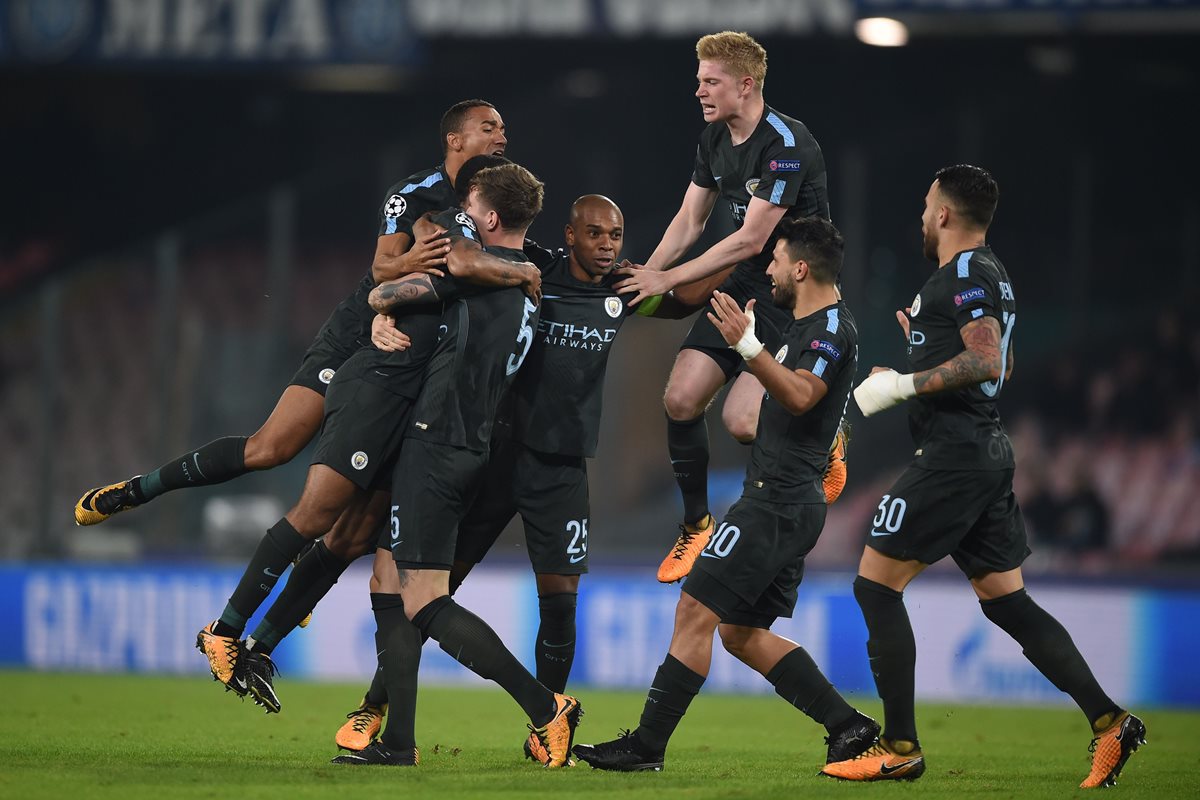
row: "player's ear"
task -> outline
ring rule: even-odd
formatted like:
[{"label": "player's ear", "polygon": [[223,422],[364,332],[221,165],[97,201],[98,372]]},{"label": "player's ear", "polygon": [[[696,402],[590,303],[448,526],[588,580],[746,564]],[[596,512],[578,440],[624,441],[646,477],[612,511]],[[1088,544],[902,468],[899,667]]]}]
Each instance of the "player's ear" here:
[{"label": "player's ear", "polygon": [[461,140],[462,138],[458,132],[451,131],[446,137],[446,152],[458,152],[461,148]]},{"label": "player's ear", "polygon": [[564,234],[566,243],[569,247],[573,247],[576,243],[574,230],[570,224],[564,225]]},{"label": "player's ear", "polygon": [[810,269],[808,263],[802,259],[795,263],[793,270],[795,278],[797,282],[802,282],[807,279],[810,274]]}]

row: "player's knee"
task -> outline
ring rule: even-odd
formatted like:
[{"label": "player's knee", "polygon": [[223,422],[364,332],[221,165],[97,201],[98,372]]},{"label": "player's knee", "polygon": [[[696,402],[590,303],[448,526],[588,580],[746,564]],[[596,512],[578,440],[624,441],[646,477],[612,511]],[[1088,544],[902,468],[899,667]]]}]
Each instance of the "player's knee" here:
[{"label": "player's knee", "polygon": [[539,596],[558,594],[564,594],[577,593],[580,581],[580,575],[564,575],[544,573],[537,573],[536,578],[536,583]]},{"label": "player's knee", "polygon": [[730,625],[720,625],[719,632],[722,644],[727,652],[740,660],[744,660],[753,632],[745,627]]},{"label": "player's knee", "polygon": [[697,398],[692,393],[669,384],[663,396],[664,407],[668,417],[679,422],[684,422],[698,418],[704,413],[706,402],[703,398]]},{"label": "player's knee", "polygon": [[293,443],[284,441],[260,431],[249,437],[246,442],[244,457],[245,467],[250,470],[268,470],[291,461],[302,447],[296,447]]},{"label": "player's knee", "polygon": [[723,423],[730,434],[741,444],[752,444],[755,439],[758,419],[757,412],[751,412],[745,409],[734,408],[726,405],[722,414]]}]

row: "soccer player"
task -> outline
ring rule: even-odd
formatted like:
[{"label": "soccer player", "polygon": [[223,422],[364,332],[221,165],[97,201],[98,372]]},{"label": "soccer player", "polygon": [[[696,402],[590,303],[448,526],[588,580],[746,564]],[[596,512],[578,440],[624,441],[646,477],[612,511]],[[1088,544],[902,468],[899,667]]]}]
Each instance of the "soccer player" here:
[{"label": "soccer player", "polygon": [[[411,224],[427,211],[438,211],[457,204],[452,187],[457,171],[469,157],[487,153],[502,155],[506,147],[505,127],[499,112],[485,100],[465,100],[450,107],[442,117],[440,129],[444,162],[435,168],[417,173],[391,187],[380,211],[379,237],[372,266],[351,294],[342,301],[320,329],[297,371],[264,425],[252,436],[226,436],[183,454],[151,472],[87,491],[75,505],[76,525],[95,525],[120,512],[142,505],[171,490],[219,484],[252,471],[266,470],[288,462],[312,440],[322,423],[325,393],[341,364],[367,342],[370,323],[374,315],[366,300],[375,284],[414,272],[441,269],[449,243],[443,237],[416,240]],[[283,534],[279,547],[290,551],[297,541]]]},{"label": "soccer player", "polygon": [[[542,268],[543,301],[535,340],[514,384],[511,411],[493,435],[490,459],[480,492],[460,527],[450,585],[452,591],[484,557],[508,522],[519,512],[524,523],[527,549],[536,577],[540,622],[535,643],[538,681],[554,692],[564,693],[575,653],[577,596],[581,575],[587,572],[590,511],[586,459],[594,456],[598,440],[604,379],[611,346],[627,318],[634,313],[649,315],[650,303],[633,309],[614,292],[614,267],[620,260],[625,226],[622,212],[609,198],[587,194],[574,202],[564,231],[567,249],[554,254],[527,242],[524,253]],[[335,736],[338,745],[351,750],[363,750],[379,731],[387,696],[378,675],[363,702]],[[681,315],[692,312],[668,297],[654,311],[654,316]],[[526,756],[544,763],[546,759],[536,734],[526,740]]]},{"label": "soccer player", "polygon": [[[628,279],[617,285],[621,293],[634,293],[634,305],[711,276],[726,276],[720,289],[743,307],[749,299],[758,299],[757,330],[772,350],[776,348],[780,330],[790,322],[785,311],[771,304],[765,269],[772,257],[772,233],[781,219],[816,215],[829,219],[825,164],[820,148],[804,124],[764,104],[763,89],[767,59],[765,50],[748,34],[727,31],[702,37],[695,46],[699,63],[696,94],[707,126],[700,138],[693,174],[681,206],[644,268],[630,270]],[[675,545],[659,567],[658,580],[669,583],[685,577],[716,527],[708,506],[707,477],[710,446],[704,413],[722,386],[737,377],[724,404],[723,420],[734,437],[747,444],[754,438],[758,405],[763,389],[757,377],[746,371],[707,316],[700,315],[683,342],[665,389],[669,455],[684,504],[683,524]],[[718,199],[724,200],[737,229],[697,258],[672,267],[699,238]],[[705,303],[703,293],[688,302]]]},{"label": "soccer player", "polygon": [[[501,290],[467,295],[448,305],[442,317],[443,333],[427,370],[425,383],[413,409],[394,478],[390,548],[399,572],[400,606],[411,625],[396,624],[392,636],[377,639],[387,692],[393,700],[414,695],[421,636],[430,637],[467,668],[501,685],[523,709],[548,756],[546,767],[565,766],[582,708],[575,698],[546,689],[525,669],[484,621],[456,603],[450,596],[449,574],[455,559],[457,527],[470,505],[486,466],[497,407],[533,344],[539,307],[518,291]],[[473,179],[464,212],[455,218],[458,235],[477,239],[493,254],[523,262],[523,236],[542,204],[542,183],[522,167],[512,164],[483,170]],[[389,303],[442,297],[438,287],[424,275],[379,286],[373,295],[373,307],[382,311]],[[415,743],[405,742],[398,750],[383,738],[360,751],[335,758],[335,763],[413,765],[418,759]],[[409,685],[397,688],[394,674]],[[415,702],[404,704],[411,714]]]},{"label": "soccer player", "polygon": [[[240,695],[249,694],[270,713],[281,710],[273,685],[274,667],[269,657],[275,646],[312,610],[354,559],[369,551],[387,514],[391,474],[412,401],[420,390],[424,371],[438,340],[441,311],[438,307],[418,306],[405,310],[396,327],[412,344],[397,352],[384,353],[368,345],[349,358],[330,383],[325,402],[325,415],[316,452],[299,502],[271,530],[273,546],[260,546],[219,620],[199,631],[196,645],[208,658],[213,677]],[[477,243],[459,238],[446,255],[447,268],[453,276],[490,287],[519,285],[536,297],[541,273],[531,264],[516,265],[483,252]],[[280,533],[310,541],[331,532],[297,563],[282,594],[242,649],[237,637],[275,583],[262,578],[277,576],[288,564],[276,543]],[[471,158],[460,168],[460,177],[469,178],[484,163],[502,158],[484,155]]]},{"label": "soccer player", "polygon": [[597,768],[622,771],[662,770],[668,740],[705,681],[710,665],[714,630],[718,631],[725,649],[768,679],[783,698],[827,728],[829,761],[855,756],[873,744],[880,727],[846,703],[802,647],[769,631],[778,616],[792,616],[806,556],[819,538],[827,512],[821,477],[847,402],[857,361],[857,333],[854,320],[837,293],[836,282],[842,261],[843,239],[831,223],[818,217],[781,221],[767,272],[774,305],[786,311],[791,322],[780,330],[780,343],[773,355],[754,333],[762,311],[752,297],[743,310],[729,293],[715,292],[708,321],[766,388],[742,496],[713,535],[683,586],[668,654],[653,679],[638,727],[613,741],[574,747],[575,755]]},{"label": "soccer player", "polygon": [[825,766],[823,774],[849,780],[917,779],[926,767],[916,729],[914,706],[915,641],[901,592],[926,566],[950,555],[971,582],[986,617],[1019,642],[1026,657],[1059,689],[1069,694],[1085,713],[1094,733],[1092,769],[1081,788],[1111,785],[1134,750],[1145,740],[1145,724],[1107,697],[1063,626],[1034,602],[1025,589],[1020,566],[1029,553],[1022,516],[1012,490],[1015,457],[995,404],[1014,364],[1012,338],[1016,320],[1014,288],[1004,268],[985,240],[1000,193],[992,176],[980,167],[960,165],[939,170],[925,198],[922,226],[924,256],[939,265],[907,310],[896,315],[908,343],[910,373],[877,367],[853,394],[866,417],[910,399],[910,426],[916,447],[914,460],[880,502],[853,588],[868,628],[867,650],[885,714],[884,731],[877,744],[861,756]]}]

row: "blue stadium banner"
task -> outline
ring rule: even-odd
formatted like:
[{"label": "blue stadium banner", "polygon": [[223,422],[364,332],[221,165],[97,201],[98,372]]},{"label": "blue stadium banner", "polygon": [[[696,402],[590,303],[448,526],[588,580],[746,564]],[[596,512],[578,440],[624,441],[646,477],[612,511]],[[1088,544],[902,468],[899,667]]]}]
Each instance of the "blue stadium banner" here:
[{"label": "blue stadium banner", "polygon": [[[193,675],[207,681],[207,662],[194,648],[196,631],[219,614],[240,577],[241,567],[159,563],[122,566],[0,563],[0,617],[7,621],[0,638],[0,668]],[[1200,616],[1200,592],[1038,583],[1029,588],[1038,602],[1064,624],[1109,695],[1136,706],[1200,707],[1200,684],[1186,666],[1200,662],[1200,628],[1179,622]],[[962,578],[931,576],[906,589],[905,597],[919,647],[916,691],[919,698],[939,701],[1070,705],[1070,699],[1047,681],[1023,656],[1019,645],[983,616],[972,591]],[[644,690],[669,646],[679,593],[659,586],[650,570],[600,568],[586,577],[579,596],[577,647],[571,685]],[[292,633],[272,655],[287,679],[363,681],[375,671],[374,622],[368,599],[369,564],[352,565],[317,609],[311,626]],[[779,620],[772,630],[804,645],[832,681],[844,692],[872,697],[875,691],[865,647],[867,635],[852,589],[852,574],[815,572],[806,576],[793,617]],[[527,564],[478,567],[455,596],[459,603],[482,614],[518,657],[530,666],[539,622],[536,585]],[[770,694],[772,687],[757,674],[717,647],[705,691]],[[422,656],[421,680],[434,685],[483,684],[431,641]]]},{"label": "blue stadium banner", "polygon": [[250,66],[346,64],[407,65],[421,59],[419,40],[410,23],[408,4],[394,0],[0,0],[0,60],[35,63],[90,62],[156,66]]}]

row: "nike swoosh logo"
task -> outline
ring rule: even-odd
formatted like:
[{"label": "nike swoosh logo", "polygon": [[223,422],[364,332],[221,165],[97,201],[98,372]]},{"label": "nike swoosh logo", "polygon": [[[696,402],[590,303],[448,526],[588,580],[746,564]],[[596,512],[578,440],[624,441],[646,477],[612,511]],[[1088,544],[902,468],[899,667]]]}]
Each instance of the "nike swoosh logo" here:
[{"label": "nike swoosh logo", "polygon": [[200,473],[201,477],[206,479],[207,477],[203,472],[199,464],[198,457],[198,453],[194,453],[193,456],[194,463],[197,471]]},{"label": "nike swoosh logo", "polygon": [[670,463],[673,465],[681,463],[689,463],[693,460],[689,459],[671,459]]},{"label": "nike swoosh logo", "polygon": [[264,568],[263,571],[264,574],[270,577],[278,579],[281,575],[271,571],[269,568]]},{"label": "nike swoosh logo", "polygon": [[394,542],[390,545],[391,550],[392,549],[393,549],[397,546],[402,543],[402,539]]},{"label": "nike swoosh logo", "polygon": [[655,687],[650,687],[649,690],[651,692],[656,692],[665,693],[666,690],[659,689]]},{"label": "nike swoosh logo", "polygon": [[915,758],[912,758],[895,765],[889,766],[885,764],[880,766],[880,773],[883,775],[887,775],[914,765],[922,761],[924,757],[919,757]]},{"label": "nike swoosh logo", "polygon": [[234,676],[231,681],[236,684],[239,688],[243,689],[243,690],[247,688],[247,682],[245,678],[240,676]]},{"label": "nike swoosh logo", "polygon": [[385,649],[377,652],[377,659],[381,657],[386,651],[386,647]]},{"label": "nike swoosh logo", "polygon": [[553,644],[546,641],[542,639],[542,645],[547,647],[556,648],[561,648],[571,646],[575,644],[574,640],[561,644]]},{"label": "nike swoosh logo", "polygon": [[720,557],[715,555],[707,552],[702,552],[701,555],[703,557],[715,558],[719,558]]},{"label": "nike swoosh logo", "polygon": [[875,537],[890,536],[891,532],[871,530],[871,536]]},{"label": "nike swoosh logo", "polygon": [[545,300],[546,299],[561,299],[561,296],[555,295],[542,294],[542,298]]},{"label": "nike swoosh logo", "polygon": [[586,553],[576,557],[574,556],[570,557],[570,563],[573,564],[579,563],[581,561],[586,557]]}]

